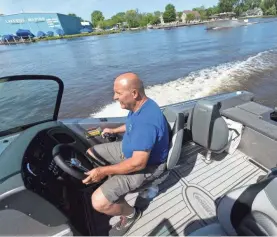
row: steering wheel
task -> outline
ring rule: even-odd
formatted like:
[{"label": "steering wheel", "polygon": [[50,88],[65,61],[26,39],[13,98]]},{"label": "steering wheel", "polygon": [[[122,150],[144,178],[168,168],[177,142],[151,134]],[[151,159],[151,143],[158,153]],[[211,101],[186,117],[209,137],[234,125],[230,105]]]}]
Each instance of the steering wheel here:
[{"label": "steering wheel", "polygon": [[93,164],[89,162],[88,158],[80,151],[77,148],[70,144],[61,144],[57,145],[53,148],[52,153],[54,160],[58,167],[62,169],[65,172],[75,178],[79,180],[83,180],[87,177],[84,173],[93,169]]}]

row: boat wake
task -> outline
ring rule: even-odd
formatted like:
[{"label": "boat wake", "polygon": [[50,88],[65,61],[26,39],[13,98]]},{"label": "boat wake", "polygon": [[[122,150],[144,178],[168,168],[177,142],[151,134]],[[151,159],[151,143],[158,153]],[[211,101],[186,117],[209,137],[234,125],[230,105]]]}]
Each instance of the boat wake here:
[{"label": "boat wake", "polygon": [[[209,95],[216,90],[218,93],[221,90],[228,88],[229,91],[232,91],[232,87],[238,86],[241,80],[249,80],[253,75],[272,68],[276,68],[277,52],[276,50],[271,50],[269,51],[261,52],[242,61],[238,61],[227,63],[193,72],[186,76],[164,84],[159,84],[146,88],[146,94],[157,102],[161,106],[162,106],[187,100],[198,98]],[[121,109],[119,103],[115,102],[107,105],[98,112],[90,115],[93,117],[121,117],[127,115],[128,111]]]}]

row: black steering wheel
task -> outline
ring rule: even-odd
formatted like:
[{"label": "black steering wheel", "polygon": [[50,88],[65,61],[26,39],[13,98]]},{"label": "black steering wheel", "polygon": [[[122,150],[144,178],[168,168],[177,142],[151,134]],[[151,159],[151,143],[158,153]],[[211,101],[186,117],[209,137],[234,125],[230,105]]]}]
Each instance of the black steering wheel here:
[{"label": "black steering wheel", "polygon": [[61,144],[57,145],[53,148],[52,153],[54,160],[58,167],[68,174],[79,180],[82,180],[87,177],[84,173],[93,169],[93,164],[89,162],[88,158],[80,151],[77,148],[70,144]]}]

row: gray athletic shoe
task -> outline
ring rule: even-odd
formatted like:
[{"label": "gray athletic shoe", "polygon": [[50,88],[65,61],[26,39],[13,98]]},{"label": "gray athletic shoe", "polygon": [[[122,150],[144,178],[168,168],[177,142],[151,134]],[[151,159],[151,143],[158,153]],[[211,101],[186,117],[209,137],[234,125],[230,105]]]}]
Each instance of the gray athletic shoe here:
[{"label": "gray athletic shoe", "polygon": [[121,216],[120,219],[120,221],[114,225],[112,229],[109,232],[109,236],[124,236],[130,229],[135,223],[138,219],[139,220],[142,215],[142,211],[135,207],[136,212],[134,216],[135,217],[129,218],[125,216]]}]

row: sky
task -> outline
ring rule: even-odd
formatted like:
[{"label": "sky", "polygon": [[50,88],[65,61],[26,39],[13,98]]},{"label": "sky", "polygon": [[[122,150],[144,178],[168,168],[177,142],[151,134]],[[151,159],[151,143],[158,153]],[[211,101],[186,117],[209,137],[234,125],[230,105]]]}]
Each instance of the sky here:
[{"label": "sky", "polygon": [[132,0],[0,0],[0,13],[5,14],[10,14],[23,12],[48,12],[68,14],[69,13],[74,13],[86,20],[90,20],[90,14],[95,10],[99,10],[103,12],[105,18],[109,18],[113,15],[119,12],[124,12],[130,9],[139,9],[140,12],[145,12],[164,11],[165,6],[169,3],[171,3],[175,6],[177,11],[190,10],[195,7],[198,7],[202,5],[206,7],[212,6],[217,4],[218,0],[136,0],[138,1]]}]

